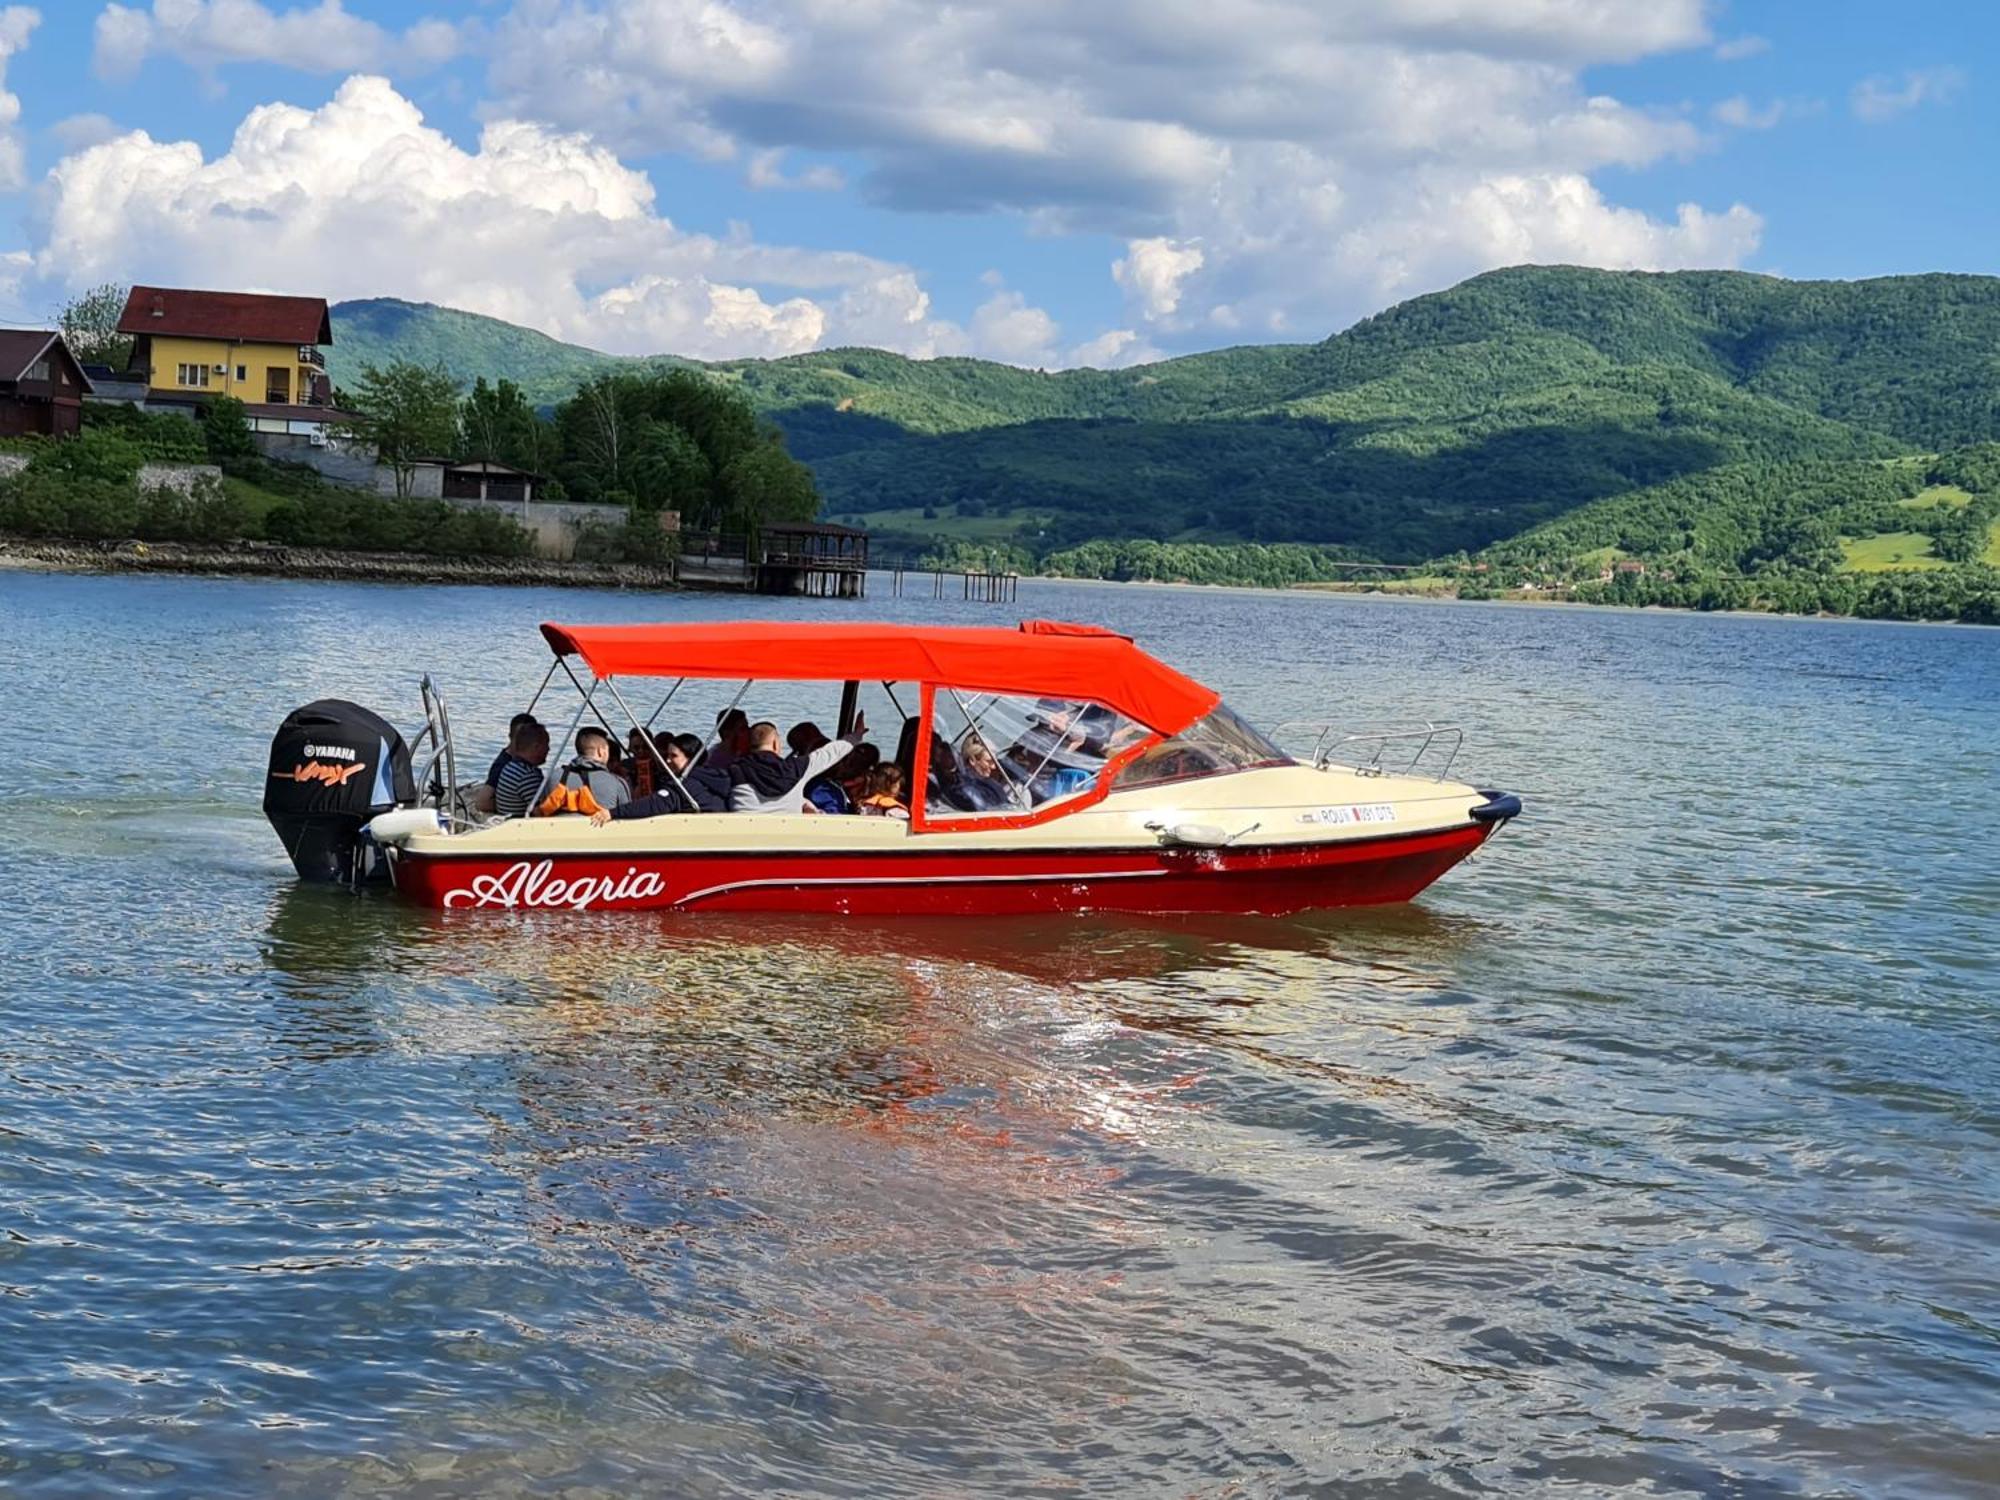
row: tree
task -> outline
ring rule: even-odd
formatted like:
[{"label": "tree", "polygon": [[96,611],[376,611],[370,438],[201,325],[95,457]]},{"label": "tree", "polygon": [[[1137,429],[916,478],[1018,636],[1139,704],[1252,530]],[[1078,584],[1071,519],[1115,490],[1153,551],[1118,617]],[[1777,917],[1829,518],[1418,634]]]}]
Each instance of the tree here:
[{"label": "tree", "polygon": [[706,456],[685,430],[668,422],[650,421],[645,423],[631,467],[638,507],[647,511],[675,510],[687,515],[699,513],[705,506],[712,489],[712,471]]},{"label": "tree", "polygon": [[557,409],[556,426],[562,449],[558,470],[567,489],[578,499],[612,504],[626,496],[642,510],[677,508],[689,530],[727,525],[751,527],[766,519],[811,517],[819,504],[810,472],[788,454],[776,429],[760,421],[743,392],[708,376],[687,370],[662,373],[607,373],[588,382]]},{"label": "tree", "polygon": [[462,458],[501,463],[537,474],[546,474],[557,453],[554,427],[537,413],[518,384],[503,378],[491,386],[482,375],[460,405],[458,450]]},{"label": "tree", "polygon": [[79,362],[104,364],[116,371],[127,370],[132,357],[134,341],[116,330],[130,294],[129,287],[114,283],[105,283],[80,294],[61,309],[57,317],[58,326],[69,348]]},{"label": "tree", "polygon": [[408,498],[418,459],[447,454],[457,443],[459,432],[459,407],[456,384],[441,363],[429,366],[398,360],[384,369],[371,365],[364,367],[359,383],[344,393],[344,402],[354,418],[343,426],[346,432],[375,446],[380,461],[394,468],[397,498]]},{"label": "tree", "polygon": [[256,452],[243,402],[236,398],[227,396],[214,396],[206,403],[201,413],[201,424],[207,455],[212,462],[220,463],[252,457]]},{"label": "tree", "polygon": [[729,463],[722,476],[728,507],[728,521],[732,528],[753,533],[768,521],[809,520],[818,512],[819,498],[809,470],[792,459],[775,438],[742,451]]}]

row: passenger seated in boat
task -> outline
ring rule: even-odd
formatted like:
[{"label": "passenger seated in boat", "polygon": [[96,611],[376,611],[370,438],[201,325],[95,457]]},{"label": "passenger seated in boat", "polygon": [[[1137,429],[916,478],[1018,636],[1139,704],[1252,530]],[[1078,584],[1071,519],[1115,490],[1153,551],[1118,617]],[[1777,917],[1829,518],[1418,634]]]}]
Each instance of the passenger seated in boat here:
[{"label": "passenger seated in boat", "polygon": [[1072,727],[1068,713],[1063,713],[1047,719],[1036,719],[1004,755],[1006,773],[1013,781],[1026,787],[1030,801],[1036,805],[1087,789],[1095,779],[1095,771],[1070,763],[1075,760],[1102,761],[1103,743]]},{"label": "passenger seated in boat", "polygon": [[593,814],[600,810],[614,811],[631,800],[630,788],[624,779],[611,770],[608,763],[614,748],[608,733],[601,729],[591,728],[579,731],[575,739],[576,756],[565,766],[552,791],[536,812],[544,816],[566,813]]},{"label": "passenger seated in boat", "polygon": [[717,715],[717,742],[707,753],[704,764],[709,767],[726,771],[752,750],[750,722],[742,709],[726,709]]},{"label": "passenger seated in boat", "polygon": [[1004,809],[1015,804],[1009,785],[991,749],[977,732],[969,730],[961,739],[958,749],[958,777],[954,796],[965,811],[985,811]]},{"label": "passenger seated in boat", "polygon": [[510,721],[508,732],[508,742],[495,757],[485,778],[485,785],[497,790],[501,776],[513,755],[513,741],[523,727],[540,723],[532,713],[515,714]]},{"label": "passenger seated in boat", "polygon": [[594,825],[602,826],[615,819],[620,821],[649,818],[671,814],[686,814],[727,811],[730,786],[727,773],[698,764],[703,748],[700,739],[692,734],[655,738],[665,760],[665,768],[658,771],[658,789],[613,809],[599,809],[590,816]]},{"label": "passenger seated in boat", "polygon": [[731,786],[730,811],[746,813],[794,813],[818,810],[806,799],[805,786],[843,760],[866,733],[865,719],[857,716],[850,740],[832,741],[807,754],[779,755],[780,742],[776,726],[766,720],[751,728],[751,750],[729,767]]},{"label": "passenger seated in boat", "polygon": [[885,762],[869,773],[864,784],[863,794],[858,800],[857,811],[863,815],[907,819],[911,816],[904,799],[905,780],[902,768],[893,762]]},{"label": "passenger seated in boat", "polygon": [[[880,750],[870,743],[856,746],[848,756],[814,786],[824,788],[831,782],[841,794],[845,805],[837,810],[851,814],[859,811],[859,799],[865,794],[867,777],[882,763]],[[825,800],[815,795],[815,803],[824,811],[832,811]]]},{"label": "passenger seated in boat", "polygon": [[544,765],[551,747],[548,729],[530,717],[512,732],[506,754],[506,760],[494,789],[494,811],[503,818],[522,817],[534,809],[541,796]]},{"label": "passenger seated in boat", "polygon": [[[858,746],[837,764],[810,780],[805,787],[806,799],[817,812],[832,815],[845,815],[854,812],[852,800],[842,784],[842,773],[854,756],[872,747]],[[787,744],[794,755],[809,755],[831,742],[815,723],[807,721],[794,726],[787,734]]]},{"label": "passenger seated in boat", "polygon": [[657,788],[657,781],[664,779],[660,767],[666,757],[657,737],[647,734],[644,730],[635,727],[628,732],[626,743],[627,756],[625,774],[636,800],[651,795]]},{"label": "passenger seated in boat", "polygon": [[620,747],[617,738],[609,729],[599,725],[595,732],[603,737],[604,745],[603,762],[606,768],[626,782],[629,794],[631,779],[630,764]]},{"label": "passenger seated in boat", "polygon": [[680,778],[695,804],[695,810],[706,812],[727,811],[731,784],[728,772],[701,765],[703,746],[698,736],[683,732],[666,743],[669,764]]}]

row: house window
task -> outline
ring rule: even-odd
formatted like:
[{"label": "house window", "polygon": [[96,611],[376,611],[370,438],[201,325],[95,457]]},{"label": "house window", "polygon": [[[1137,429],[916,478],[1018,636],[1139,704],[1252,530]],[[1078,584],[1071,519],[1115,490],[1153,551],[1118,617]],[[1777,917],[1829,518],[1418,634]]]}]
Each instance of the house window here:
[{"label": "house window", "polygon": [[248,377],[248,366],[240,364],[236,366],[235,375],[235,380],[239,383],[247,383]]},{"label": "house window", "polygon": [[182,363],[177,366],[177,383],[184,388],[208,388],[210,384],[210,367],[205,363],[192,364]]},{"label": "house window", "polygon": [[41,382],[49,381],[50,376],[50,368],[49,361],[45,358],[37,360],[27,368],[25,378],[30,381]]}]

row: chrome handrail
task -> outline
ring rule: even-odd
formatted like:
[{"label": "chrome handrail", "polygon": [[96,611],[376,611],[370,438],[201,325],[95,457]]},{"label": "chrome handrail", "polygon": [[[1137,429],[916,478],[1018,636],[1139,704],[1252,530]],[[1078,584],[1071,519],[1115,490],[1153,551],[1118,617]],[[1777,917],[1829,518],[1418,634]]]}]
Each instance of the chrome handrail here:
[{"label": "chrome handrail", "polygon": [[[1345,765],[1364,775],[1379,776],[1394,770],[1395,774],[1441,781],[1447,777],[1463,745],[1464,732],[1461,726],[1426,722],[1419,725],[1399,726],[1342,733],[1339,720],[1293,720],[1277,726],[1270,737],[1282,745],[1289,733],[1311,733],[1314,737],[1312,751],[1305,757],[1316,769],[1325,770],[1336,764]],[[1386,765],[1392,746],[1414,742],[1413,752],[1398,766]],[[1434,747],[1445,757],[1442,766],[1434,770],[1421,769]],[[1374,753],[1363,758],[1359,747],[1374,746]]]},{"label": "chrome handrail", "polygon": [[[419,683],[426,725],[415,742],[420,745],[427,736],[434,748],[417,781],[420,806],[428,788],[436,809],[451,826],[466,821],[459,814],[457,803],[458,785],[454,742],[450,726],[448,706],[443,693],[428,673]],[[441,760],[443,773],[442,781],[433,780]]]}]

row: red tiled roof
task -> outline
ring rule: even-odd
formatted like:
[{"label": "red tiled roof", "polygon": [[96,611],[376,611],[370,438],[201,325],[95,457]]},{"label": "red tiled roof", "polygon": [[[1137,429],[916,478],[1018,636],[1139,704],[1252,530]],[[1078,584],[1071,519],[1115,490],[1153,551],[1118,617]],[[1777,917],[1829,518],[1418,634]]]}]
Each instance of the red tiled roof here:
[{"label": "red tiled roof", "polygon": [[332,343],[328,304],[321,298],[282,296],[133,286],[118,327],[120,334],[196,337],[251,342],[323,345]]}]

